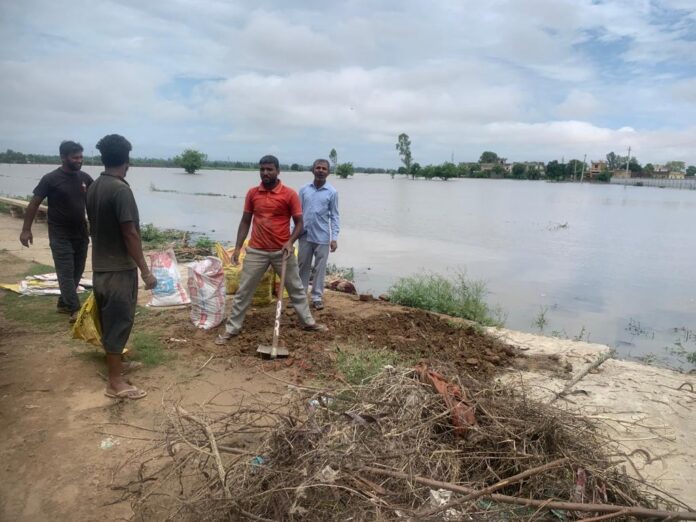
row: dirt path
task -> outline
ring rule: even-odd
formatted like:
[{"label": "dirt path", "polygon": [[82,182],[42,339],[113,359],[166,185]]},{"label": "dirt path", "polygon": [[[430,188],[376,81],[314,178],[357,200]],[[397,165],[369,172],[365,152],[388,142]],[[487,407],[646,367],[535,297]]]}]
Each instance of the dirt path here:
[{"label": "dirt path", "polygon": [[[560,388],[604,347],[501,330],[494,332],[505,340],[501,343],[473,328],[465,328],[448,319],[379,302],[362,303],[340,294],[327,295],[326,308],[317,317],[331,328],[329,333],[313,336],[293,327],[293,312],[288,312],[281,337],[292,351],[292,357],[282,362],[262,363],[253,354],[258,344],[271,342],[273,306],[251,310],[243,333],[230,348],[214,346],[215,333],[195,329],[188,318],[188,310],[141,310],[136,321],[136,332],[156,332],[171,360],[162,365],[137,371],[132,380],[150,392],[141,402],[116,403],[103,396],[104,383],[96,373],[104,370],[97,351],[69,338],[66,318],[52,312],[53,298],[49,298],[31,313],[10,313],[7,303],[23,303],[0,291],[0,475],[0,520],[117,520],[133,516],[129,502],[119,502],[124,491],[112,488],[129,479],[122,469],[123,463],[151,444],[150,439],[164,421],[172,403],[177,401],[193,412],[215,396],[220,403],[236,403],[243,395],[267,391],[283,393],[289,383],[302,383],[316,379],[336,379],[336,349],[376,349],[397,352],[408,361],[431,357],[446,361],[452,367],[492,376],[508,368],[505,378],[525,382],[542,397]],[[627,454],[637,448],[648,450],[649,457],[632,458],[641,474],[692,504],[696,504],[695,453],[691,443],[696,426],[693,404],[696,394],[674,388],[691,379],[674,372],[612,360],[577,384],[584,394],[571,396],[572,404],[593,415],[610,419],[614,426],[606,428],[621,440]],[[35,262],[52,264],[44,225],[34,225],[35,246],[23,249],[17,240],[22,222],[0,214],[0,281],[13,282]],[[141,304],[148,299],[143,291]]]}]

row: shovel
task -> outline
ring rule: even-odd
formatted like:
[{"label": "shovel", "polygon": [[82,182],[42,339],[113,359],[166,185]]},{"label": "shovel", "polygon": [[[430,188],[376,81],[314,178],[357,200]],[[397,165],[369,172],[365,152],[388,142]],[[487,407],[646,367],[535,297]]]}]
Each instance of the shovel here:
[{"label": "shovel", "polygon": [[286,347],[278,347],[278,341],[280,330],[280,322],[282,310],[284,285],[287,259],[283,253],[280,282],[277,299],[273,337],[271,346],[263,345],[259,345],[257,349],[257,353],[261,354],[262,358],[266,358],[275,359],[279,357],[284,358],[290,355]]}]

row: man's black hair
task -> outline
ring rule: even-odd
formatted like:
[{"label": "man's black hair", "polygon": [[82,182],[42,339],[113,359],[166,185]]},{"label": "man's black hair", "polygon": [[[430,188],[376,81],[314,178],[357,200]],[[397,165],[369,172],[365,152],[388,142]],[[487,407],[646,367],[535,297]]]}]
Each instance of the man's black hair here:
[{"label": "man's black hair", "polygon": [[116,134],[112,134],[104,137],[97,143],[96,148],[101,152],[101,161],[105,167],[118,167],[129,162],[129,153],[132,149],[131,143],[127,139],[120,135]]},{"label": "man's black hair", "polygon": [[68,140],[64,140],[66,141],[62,141],[59,147],[59,153],[61,157],[66,157],[71,155],[77,153],[83,152],[83,148],[80,143]]},{"label": "man's black hair", "polygon": [[312,171],[318,163],[325,163],[330,170],[330,164],[328,160],[321,158],[319,158],[314,161],[312,165]]},{"label": "man's black hair", "polygon": [[278,171],[279,169],[279,161],[276,156],[270,155],[264,155],[259,161],[259,166],[265,164],[273,164]]}]

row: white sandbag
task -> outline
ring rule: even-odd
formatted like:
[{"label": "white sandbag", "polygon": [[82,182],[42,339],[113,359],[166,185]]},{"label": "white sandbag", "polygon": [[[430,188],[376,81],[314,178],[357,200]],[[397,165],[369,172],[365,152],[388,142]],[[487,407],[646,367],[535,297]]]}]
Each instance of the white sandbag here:
[{"label": "white sandbag", "polygon": [[154,307],[184,305],[190,303],[190,299],[181,281],[176,259],[173,249],[167,249],[169,250],[148,254],[150,261],[150,270],[157,280],[157,284],[151,292],[151,298],[148,305]]},{"label": "white sandbag", "polygon": [[212,329],[223,321],[225,313],[225,297],[226,293],[224,272],[221,260],[216,257],[206,257],[205,259],[189,264],[188,288],[191,300],[191,320],[196,327],[203,329]]}]

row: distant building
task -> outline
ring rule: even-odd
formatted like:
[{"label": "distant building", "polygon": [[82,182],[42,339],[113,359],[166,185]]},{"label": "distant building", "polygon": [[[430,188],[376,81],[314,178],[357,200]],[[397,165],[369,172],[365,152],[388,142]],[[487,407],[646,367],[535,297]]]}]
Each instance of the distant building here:
[{"label": "distant building", "polygon": [[591,180],[596,178],[600,174],[607,169],[607,165],[605,161],[600,160],[598,161],[591,161],[589,170],[586,172],[586,176]]},{"label": "distant building", "polygon": [[669,168],[663,165],[655,165],[654,171],[652,177],[658,179],[669,179],[669,178],[671,171]]},{"label": "distant building", "polygon": [[672,179],[681,180],[685,179],[685,174],[682,172],[674,171],[670,171],[668,175],[668,179]]}]

